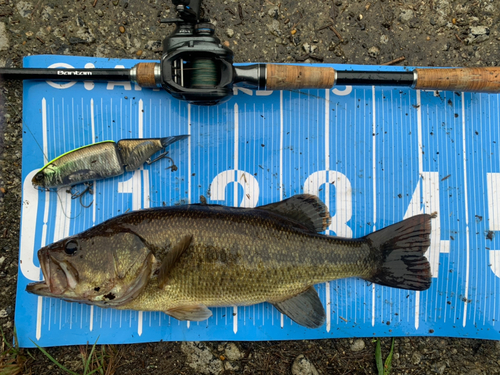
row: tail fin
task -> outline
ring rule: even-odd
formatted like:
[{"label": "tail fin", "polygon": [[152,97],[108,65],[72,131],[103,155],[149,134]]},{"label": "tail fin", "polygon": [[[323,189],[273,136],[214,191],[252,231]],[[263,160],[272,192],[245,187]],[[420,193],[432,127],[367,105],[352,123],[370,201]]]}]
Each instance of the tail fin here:
[{"label": "tail fin", "polygon": [[425,290],[429,288],[431,284],[431,278],[430,265],[428,261],[423,255],[428,248],[430,244],[431,222],[431,215],[425,214],[421,214],[407,219],[370,234],[365,237],[373,252],[375,259],[379,264],[373,276],[366,280],[382,285],[411,290]]}]

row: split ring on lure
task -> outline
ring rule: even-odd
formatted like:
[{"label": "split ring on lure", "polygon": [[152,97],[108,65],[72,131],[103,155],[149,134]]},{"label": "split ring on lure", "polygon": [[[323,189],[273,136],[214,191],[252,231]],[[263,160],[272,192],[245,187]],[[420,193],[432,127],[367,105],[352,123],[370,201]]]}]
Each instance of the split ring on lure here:
[{"label": "split ring on lure", "polygon": [[56,158],[43,167],[32,179],[32,183],[35,188],[48,189],[74,185],[85,182],[117,176],[129,171],[133,171],[139,168],[144,163],[150,164],[166,156],[165,151],[153,160],[151,158],[154,154],[179,140],[187,138],[188,134],[172,137],[141,139],[122,139],[117,142],[111,141],[105,141],[82,147],[68,152]]}]

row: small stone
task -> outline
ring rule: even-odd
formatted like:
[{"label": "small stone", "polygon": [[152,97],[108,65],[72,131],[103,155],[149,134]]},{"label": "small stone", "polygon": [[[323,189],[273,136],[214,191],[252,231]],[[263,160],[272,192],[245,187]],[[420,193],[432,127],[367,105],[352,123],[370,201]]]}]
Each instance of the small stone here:
[{"label": "small stone", "polygon": [[97,11],[97,15],[100,17],[103,17],[104,13],[103,14],[102,10],[98,9]]},{"label": "small stone", "polygon": [[488,27],[484,26],[477,26],[475,27],[470,27],[470,34],[477,36],[485,35],[489,35],[490,31]]},{"label": "small stone", "polygon": [[242,355],[238,347],[233,343],[228,343],[225,347],[225,354],[226,358],[230,361],[237,361],[241,359]]},{"label": "small stone", "polygon": [[489,39],[490,31],[489,27],[483,26],[477,26],[473,27],[470,27],[470,31],[468,36],[465,40],[466,44],[480,43],[485,41]]},{"label": "small stone", "polygon": [[387,44],[389,40],[389,37],[386,35],[381,35],[380,39],[380,43],[383,44]]},{"label": "small stone", "polygon": [[45,7],[44,7],[41,13],[41,16],[44,21],[48,21],[49,20],[51,16],[54,11],[54,8],[51,6],[47,6]]},{"label": "small stone", "polygon": [[11,47],[9,47],[9,42],[8,35],[6,31],[6,28],[5,23],[1,22],[0,23],[0,51],[5,50],[7,50]]},{"label": "small stone", "polygon": [[230,42],[228,41],[224,41],[222,44],[226,47],[230,47]]},{"label": "small stone", "polygon": [[226,33],[229,38],[232,38],[233,37],[235,33],[233,29],[228,29],[227,28]]},{"label": "small stone", "polygon": [[1,309],[3,310],[0,310],[0,318],[6,318],[8,315],[7,311],[5,309]]},{"label": "small stone", "polygon": [[307,53],[311,53],[311,46],[310,44],[306,42],[306,44],[305,42],[302,46],[303,50]]},{"label": "small stone", "polygon": [[210,350],[204,343],[200,342],[183,342],[181,345],[181,350],[185,353],[187,361],[187,365],[192,368],[198,373],[203,374],[219,374],[224,371],[224,367],[222,361],[218,358],[214,356]]},{"label": "small stone", "polygon": [[380,49],[378,47],[374,46],[370,48],[369,47],[368,53],[370,57],[375,58],[379,56],[380,54]]},{"label": "small stone", "polygon": [[413,10],[409,9],[403,9],[400,14],[399,20],[400,18],[401,23],[407,23],[413,19],[414,18],[414,14]]},{"label": "small stone", "polygon": [[267,25],[269,32],[275,36],[280,37],[282,33],[281,34],[280,26],[279,22],[277,20],[273,20],[270,24]]},{"label": "small stone", "polygon": [[138,57],[142,55],[143,53],[143,51],[142,50],[138,50],[136,53],[136,54]]},{"label": "small stone", "polygon": [[422,358],[422,354],[417,351],[413,353],[412,358],[412,362],[415,366],[416,365],[420,362]]},{"label": "small stone", "polygon": [[120,33],[125,33],[125,29],[124,26],[120,26],[119,29]]},{"label": "small stone", "polygon": [[268,14],[271,17],[277,19],[279,15],[279,10],[278,6],[274,6],[269,9]]},{"label": "small stone", "polygon": [[145,49],[153,51],[157,51],[162,49],[162,45],[161,41],[157,40],[151,40],[147,42],[145,46]]},{"label": "small stone", "polygon": [[356,352],[363,350],[365,348],[365,344],[363,340],[362,339],[358,339],[354,341],[354,342],[351,346],[351,351]]},{"label": "small stone", "polygon": [[33,5],[29,2],[25,1],[18,1],[16,5],[16,7],[20,15],[24,18],[26,18],[30,16],[32,12],[33,9]]},{"label": "small stone", "polygon": [[432,369],[435,373],[439,374],[443,374],[446,368],[446,363],[444,362],[437,362],[439,363],[435,363],[432,367]]},{"label": "small stone", "polygon": [[227,362],[224,362],[224,369],[227,371],[231,371],[233,372],[241,370],[239,364],[234,362],[229,361],[225,361]]},{"label": "small stone", "polygon": [[314,365],[303,355],[299,355],[295,360],[292,366],[292,374],[295,375],[319,375],[319,374]]}]

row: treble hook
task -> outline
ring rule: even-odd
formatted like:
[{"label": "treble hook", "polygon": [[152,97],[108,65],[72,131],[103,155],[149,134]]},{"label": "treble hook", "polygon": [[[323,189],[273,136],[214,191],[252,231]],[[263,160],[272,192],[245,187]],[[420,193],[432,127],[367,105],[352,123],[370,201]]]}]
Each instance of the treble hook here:
[{"label": "treble hook", "polygon": [[165,158],[169,160],[172,164],[167,168],[165,169],[172,169],[172,172],[177,170],[177,166],[175,164],[174,160],[168,156],[167,157],[168,151],[165,151],[162,153],[154,159],[152,160],[150,157],[147,161],[146,159],[146,164],[150,165],[155,162],[161,159]]},{"label": "treble hook", "polygon": [[168,152],[167,150],[166,152],[164,147],[163,149],[164,152],[163,152],[154,159],[151,159],[151,157],[146,160],[146,164],[150,165],[155,162],[163,158],[167,158],[171,160],[173,162],[171,158],[167,156]]},{"label": "treble hook", "polygon": [[84,182],[85,188],[82,192],[77,192],[79,191],[74,192],[72,191],[74,187],[73,185],[69,191],[70,194],[71,192],[71,199],[75,199],[79,198],[80,203],[84,208],[88,208],[92,205],[93,201],[93,200],[87,205],[83,204],[82,198],[88,191],[92,196],[93,194],[93,188],[92,190],[93,183],[91,182],[86,182],[85,184]]}]

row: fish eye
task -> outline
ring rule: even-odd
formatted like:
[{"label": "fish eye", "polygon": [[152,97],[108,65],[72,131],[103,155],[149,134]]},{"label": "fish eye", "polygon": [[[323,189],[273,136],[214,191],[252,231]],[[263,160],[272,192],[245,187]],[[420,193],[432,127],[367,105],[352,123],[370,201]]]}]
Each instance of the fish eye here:
[{"label": "fish eye", "polygon": [[77,251],[79,247],[77,241],[73,240],[69,240],[65,245],[65,253],[68,255],[74,255]]}]

